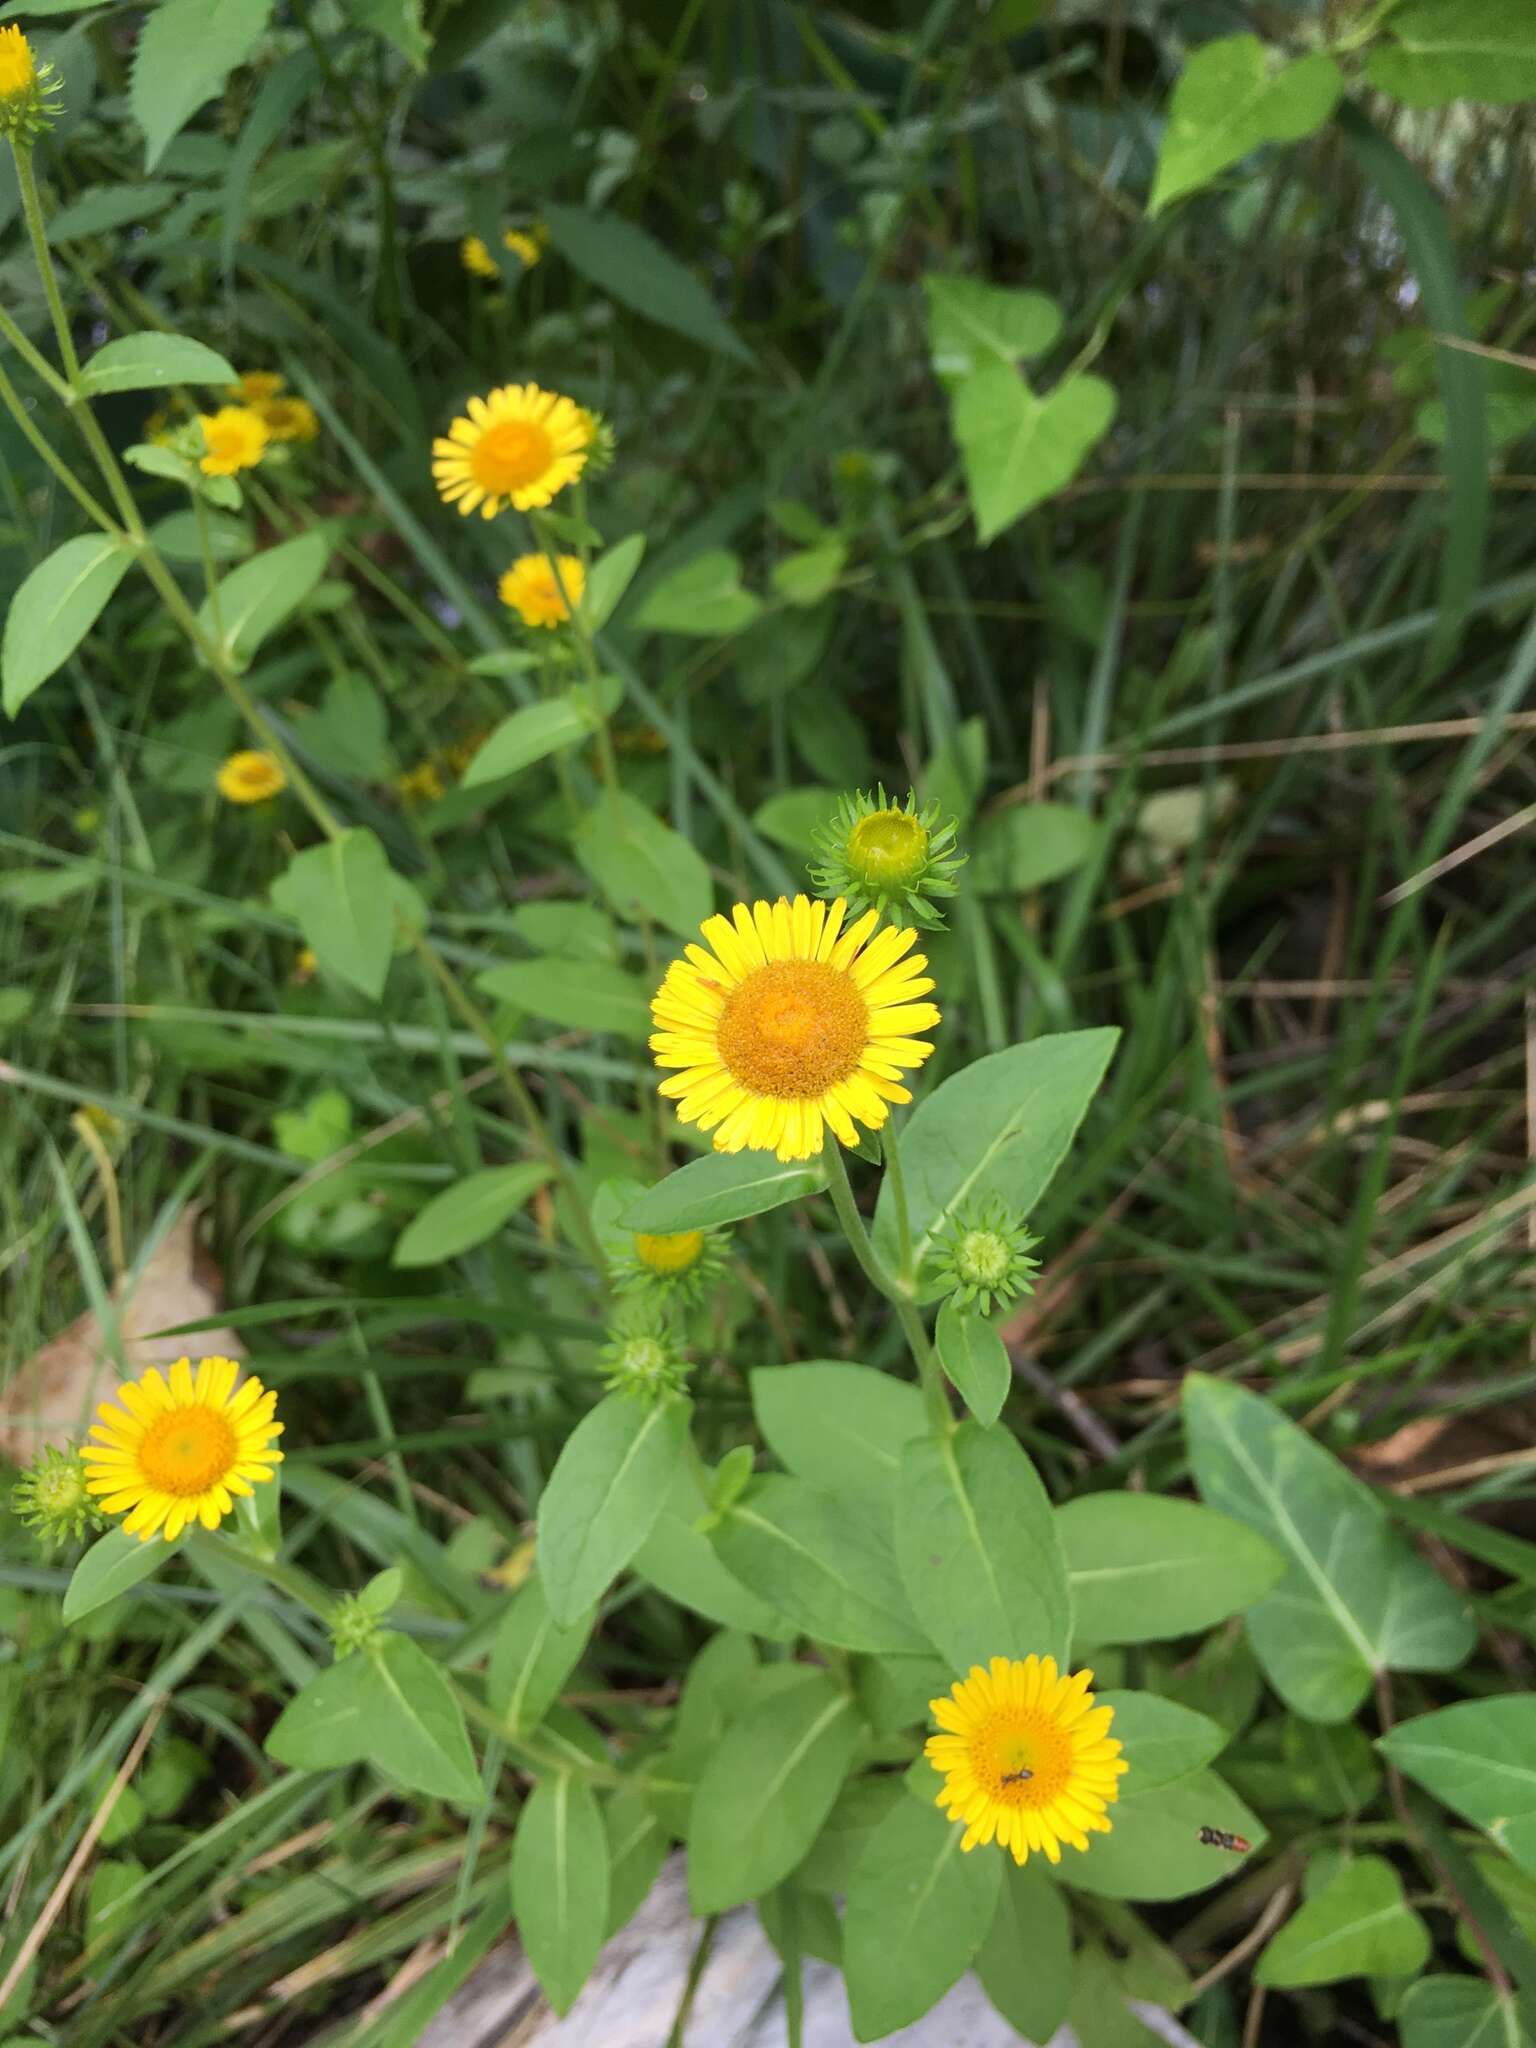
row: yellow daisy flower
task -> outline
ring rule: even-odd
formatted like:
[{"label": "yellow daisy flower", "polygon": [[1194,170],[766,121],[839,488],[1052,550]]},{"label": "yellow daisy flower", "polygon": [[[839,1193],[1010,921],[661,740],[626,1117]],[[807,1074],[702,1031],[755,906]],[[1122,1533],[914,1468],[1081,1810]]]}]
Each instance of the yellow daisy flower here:
[{"label": "yellow daisy flower", "polygon": [[485,518],[494,517],[507,502],[520,512],[545,506],[580,474],[586,460],[586,437],[576,405],[568,398],[531,384],[497,387],[484,398],[470,397],[466,414],[452,421],[448,437],[434,440],[432,469],[440,496],[466,516],[478,507]]},{"label": "yellow daisy flower", "polygon": [[713,1132],[716,1151],[771,1150],[784,1162],[818,1154],[826,1123],[845,1146],[857,1144],[856,1121],[876,1130],[885,1123],[891,1103],[912,1099],[898,1076],[929,1058],[932,1045],[910,1034],[937,1026],[940,1010],[921,999],[935,984],[923,975],[925,956],[905,958],[917,935],[911,930],[884,927],[873,909],[844,931],[846,904],[797,898],[734,907],[731,918],[712,916],[700,928],[713,952],[692,944],[669,969],[651,1005],[657,1031],[649,1041],[659,1067],[680,1069],[659,1083],[661,1094],[676,1101],[679,1118]]},{"label": "yellow daisy flower", "polygon": [[257,406],[274,398],[287,387],[287,379],[283,374],[274,372],[251,371],[242,374],[236,383],[226,388],[226,396],[244,405]]},{"label": "yellow daisy flower", "polygon": [[967,1823],[961,1851],[996,1840],[1023,1866],[1032,1850],[1058,1864],[1063,1842],[1086,1852],[1089,1833],[1112,1830],[1106,1809],[1118,1799],[1118,1778],[1127,1768],[1119,1742],[1108,1737],[1114,1709],[1094,1704],[1091,1670],[1060,1676],[1054,1658],[1031,1655],[1022,1662],[994,1656],[988,1671],[974,1665],[967,1679],[954,1683],[950,1696],[929,1702],[943,1732],[928,1739],[924,1754],[945,1780],[935,1800],[951,1819]]},{"label": "yellow daisy flower", "polygon": [[[518,257],[525,268],[531,268],[541,260],[547,232],[535,227],[531,232],[508,228],[502,236],[503,247]],[[469,235],[460,243],[460,257],[464,268],[474,275],[491,280],[497,279],[501,273],[484,240],[477,235]]]},{"label": "yellow daisy flower", "polygon": [[247,749],[236,752],[224,761],[217,772],[216,783],[219,792],[226,800],[239,805],[254,805],[277,795],[285,788],[287,779],[281,764],[273,754],[264,750]]},{"label": "yellow daisy flower", "polygon": [[37,70],[33,52],[26,36],[21,29],[13,25],[0,27],[0,99],[14,99],[30,91],[37,81]]},{"label": "yellow daisy flower", "polygon": [[266,428],[269,438],[276,442],[313,441],[319,434],[319,420],[312,405],[306,400],[293,397],[277,397],[263,401],[255,408]]},{"label": "yellow daisy flower", "polygon": [[259,464],[268,444],[269,430],[260,413],[248,406],[224,406],[214,415],[198,415],[206,451],[200,459],[199,468],[209,476],[227,476]]},{"label": "yellow daisy flower", "polygon": [[168,1379],[153,1367],[138,1382],[126,1381],[117,1389],[120,1405],[101,1403],[91,1435],[96,1441],[83,1447],[87,1488],[108,1515],[127,1512],[124,1529],[144,1542],[161,1532],[171,1542],[194,1520],[210,1531],[232,1510],[235,1496],[251,1496],[255,1484],[270,1481],[282,1455],[273,1445],[283,1426],[274,1420],[276,1395],[251,1376],[235,1391],[239,1368],[232,1359],[213,1357],[201,1360],[194,1379],[190,1359],[183,1357],[170,1368]]},{"label": "yellow daisy flower", "polygon": [[516,611],[526,627],[551,629],[569,619],[572,609],[580,602],[585,586],[585,569],[579,557],[563,554],[558,557],[559,584],[547,553],[537,552],[519,556],[501,578],[498,587],[502,603]]}]

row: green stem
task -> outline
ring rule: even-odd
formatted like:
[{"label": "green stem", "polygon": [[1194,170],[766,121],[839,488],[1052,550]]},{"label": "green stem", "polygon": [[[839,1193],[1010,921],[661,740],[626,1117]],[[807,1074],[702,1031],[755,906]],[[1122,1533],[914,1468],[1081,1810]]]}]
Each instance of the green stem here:
[{"label": "green stem", "polygon": [[918,1371],[931,1427],[937,1435],[947,1434],[953,1424],[940,1369],[921,1316],[903,1282],[890,1274],[875,1250],[856,1206],[839,1142],[829,1131],[824,1142],[823,1160],[828,1176],[828,1191],[844,1235],[867,1278],[893,1305]]},{"label": "green stem", "polygon": [[190,491],[195,513],[209,614],[217,640],[222,644],[224,635],[218,576],[213,553],[211,532],[206,505],[202,493],[194,487]]},{"label": "green stem", "polygon": [[551,1138],[531,1094],[509,1059],[491,1023],[428,941],[418,935],[415,944],[419,959],[436,978],[446,999],[489,1050],[502,1086],[525,1125],[534,1146],[550,1166],[570,1203],[584,1251],[600,1277],[606,1274],[606,1260],[590,1219],[589,1208],[572,1174],[569,1162]]},{"label": "green stem", "polygon": [[215,1549],[224,1560],[262,1579],[330,1626],[337,1604],[307,1573],[279,1558],[265,1557],[226,1535],[198,1533],[192,1540],[197,1545]]},{"label": "green stem", "polygon": [[[128,537],[80,481],[62,457],[58,455],[36,424],[7,374],[0,369],[0,398],[13,420],[40,458],[70,493],[92,521],[119,540],[127,541]],[[0,319],[0,332],[11,338]]]},{"label": "green stem", "polygon": [[[579,607],[572,607],[568,623],[578,648],[591,694],[601,777],[610,796],[616,798],[621,790],[608,717],[601,696],[601,672],[589,631],[581,618]],[[550,567],[558,591],[565,592],[553,541],[545,522],[536,514],[529,514],[529,522],[539,547]]]},{"label": "green stem", "polygon": [[910,1216],[899,1147],[891,1120],[882,1129],[882,1152],[891,1188],[897,1228],[899,1265],[898,1275],[901,1291],[909,1296],[913,1293],[914,1272]]},{"label": "green stem", "polygon": [[43,286],[67,379],[71,388],[78,389],[80,366],[48,247],[40,200],[33,172],[31,149],[13,135],[11,141],[25,221]]}]

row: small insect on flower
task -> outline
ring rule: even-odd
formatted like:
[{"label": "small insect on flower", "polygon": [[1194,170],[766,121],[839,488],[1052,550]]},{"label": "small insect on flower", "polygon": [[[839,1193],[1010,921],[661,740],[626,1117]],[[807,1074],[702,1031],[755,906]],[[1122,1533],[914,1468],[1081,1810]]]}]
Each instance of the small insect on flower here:
[{"label": "small insect on flower", "polygon": [[1023,1661],[994,1656],[988,1669],[977,1666],[944,1697],[929,1703],[942,1732],[928,1739],[924,1755],[944,1780],[935,1800],[951,1819],[965,1823],[962,1853],[995,1839],[1022,1865],[1032,1853],[1043,1853],[1053,1865],[1061,1860],[1062,1844],[1086,1852],[1092,1834],[1111,1832],[1109,1809],[1118,1800],[1118,1778],[1127,1769],[1119,1741],[1110,1737],[1113,1709],[1094,1700],[1091,1671],[1061,1674],[1053,1657],[1032,1655]]},{"label": "small insect on flower", "polygon": [[1210,1826],[1201,1826],[1198,1831],[1198,1840],[1201,1845],[1220,1849],[1234,1854],[1248,1854],[1252,1848],[1251,1842],[1245,1836]]}]

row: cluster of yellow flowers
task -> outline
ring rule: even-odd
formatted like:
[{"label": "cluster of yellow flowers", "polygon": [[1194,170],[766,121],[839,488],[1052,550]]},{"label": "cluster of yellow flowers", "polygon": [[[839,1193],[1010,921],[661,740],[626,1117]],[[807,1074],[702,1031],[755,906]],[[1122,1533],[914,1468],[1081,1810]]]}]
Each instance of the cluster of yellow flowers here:
[{"label": "cluster of yellow flowers", "polygon": [[[502,246],[518,257],[526,271],[540,262],[549,233],[541,223],[534,223],[528,231],[509,227],[502,235]],[[460,243],[460,255],[463,267],[473,275],[490,280],[498,279],[501,274],[497,263],[483,239],[471,234]]]},{"label": "cluster of yellow flowers", "polygon": [[[287,380],[280,373],[251,370],[225,391],[230,402],[211,414],[198,414],[203,450],[198,467],[209,476],[228,476],[258,466],[270,445],[313,441],[319,434],[318,416],[307,400],[284,394]],[[165,414],[156,414],[145,426],[152,441],[167,438],[169,429]]]}]

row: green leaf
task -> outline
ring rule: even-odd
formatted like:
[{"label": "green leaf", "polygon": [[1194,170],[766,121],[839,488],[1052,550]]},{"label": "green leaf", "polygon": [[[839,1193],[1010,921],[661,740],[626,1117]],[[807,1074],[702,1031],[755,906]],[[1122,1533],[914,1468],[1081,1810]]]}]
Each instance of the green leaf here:
[{"label": "green leaf", "polygon": [[928,305],[931,356],[936,375],[946,384],[955,384],[983,365],[1001,363],[1010,367],[1022,359],[1042,354],[1051,347],[1061,330],[1061,313],[1055,302],[1043,293],[996,286],[974,278],[931,276],[922,280]]},{"label": "green leaf", "polygon": [[423,21],[423,0],[343,0],[344,12],[357,26],[371,30],[387,39],[415,70],[425,73],[433,39],[426,32]]},{"label": "green leaf", "polygon": [[1286,1571],[1285,1559],[1272,1543],[1230,1518],[1190,1502],[1147,1493],[1107,1492],[1082,1495],[1058,1510],[1057,1528],[1066,1556],[1073,1599],[1076,1643],[1093,1645],[1143,1642],[1195,1633],[1249,1607],[1274,1589]]},{"label": "green leaf", "polygon": [[389,747],[387,710],[371,679],[355,671],[338,674],[327,684],[320,707],[304,719],[299,729],[302,750],[330,773],[366,781],[382,781],[392,774],[396,765]]},{"label": "green leaf", "polygon": [[647,986],[626,971],[607,962],[544,957],[496,967],[477,976],[477,985],[489,994],[558,1026],[589,1032],[608,1032],[642,1041],[652,1030]]},{"label": "green leaf", "polygon": [[1389,1670],[1452,1670],[1470,1654],[1476,1636],[1467,1602],[1411,1549],[1370,1490],[1260,1396],[1203,1375],[1190,1374],[1184,1382],[1184,1416],[1192,1468],[1204,1500],[1263,1535],[1288,1561],[1281,1585],[1247,1612],[1246,1625],[1255,1653],[1274,1687],[1296,1712],[1324,1722],[1347,1719],[1366,1696],[1376,1674]]},{"label": "green leaf", "polygon": [[394,903],[390,870],[382,847],[372,831],[358,827],[296,855],[270,889],[272,903],[280,913],[293,919],[323,965],[376,1001],[382,995],[392,951]]},{"label": "green leaf", "polygon": [[703,920],[710,914],[713,892],[708,866],[689,841],[660,821],[641,801],[627,792],[603,795],[578,826],[575,841],[577,858],[622,916],[648,916],[669,930],[694,939]]},{"label": "green leaf", "polygon": [[543,214],[553,245],[570,264],[614,298],[649,319],[746,365],[755,359],[717,309],[712,298],[698,279],[649,234],[618,217],[577,207],[545,203]]},{"label": "green leaf", "polygon": [[773,1475],[759,1481],[732,1507],[715,1533],[715,1544],[726,1569],[806,1634],[852,1650],[921,1652],[931,1647],[913,1617],[893,1560],[888,1510],[881,1512],[869,1503],[818,1490],[793,1477]]},{"label": "green leaf", "polygon": [[251,219],[272,219],[317,200],[333,184],[357,146],[350,140],[343,139],[312,144],[282,151],[260,167],[253,175],[248,186],[247,207]]},{"label": "green leaf", "polygon": [[[202,543],[196,514],[190,510],[167,514],[150,529],[150,536],[161,553],[174,561],[201,562]],[[211,511],[206,514],[209,546],[216,562],[238,561],[250,554],[253,542],[250,530],[240,519]],[[183,718],[203,716],[206,707],[194,706]],[[166,735],[163,728],[155,737],[164,742]]]},{"label": "green leaf", "polygon": [[[331,550],[330,535],[317,530],[264,550],[220,580],[217,591],[223,651],[238,667],[246,667],[265,640],[304,602],[322,578]],[[200,628],[211,639],[219,639],[210,605],[206,599],[198,614]]]},{"label": "green leaf", "polygon": [[1332,114],[1344,84],[1338,65],[1322,50],[1272,68],[1270,51],[1254,35],[1244,33],[1207,43],[1192,54],[1173,91],[1148,210],[1153,216],[1179,198],[1206,185],[1262,143],[1296,141],[1314,132]]},{"label": "green leaf", "polygon": [[774,566],[770,578],[774,591],[790,604],[803,607],[813,606],[823,601],[836,586],[846,566],[848,551],[847,543],[841,540],[831,540],[816,547],[787,555]]},{"label": "green leaf", "polygon": [[758,1427],[773,1453],[796,1477],[828,1493],[843,1493],[878,1502],[889,1502],[893,1496],[905,1444],[926,1431],[922,1398],[916,1387],[862,1365],[835,1361],[811,1361],[754,1369],[750,1374],[751,1399]]},{"label": "green leaf", "polygon": [[1102,833],[1098,822],[1084,811],[1053,803],[1030,803],[1011,806],[984,819],[976,832],[965,880],[982,894],[1012,894],[1034,889],[1074,871],[1091,857]]},{"label": "green leaf", "polygon": [[724,548],[704,551],[668,575],[651,589],[634,622],[640,629],[706,637],[730,635],[744,630],[761,614],[761,601],[741,586],[741,560]]},{"label": "green leaf", "polygon": [[1396,1766],[1457,1813],[1482,1828],[1520,1865],[1536,1874],[1536,1694],[1528,1693],[1464,1701],[1398,1725],[1379,1740],[1378,1746]]},{"label": "green leaf", "polygon": [[1103,379],[1081,372],[1070,374],[1045,397],[1035,393],[1020,373],[1004,362],[988,362],[973,370],[954,390],[952,400],[953,431],[960,450],[979,541],[984,545],[1071,482],[1092,448],[1110,427],[1116,411],[1116,392]]},{"label": "green leaf", "polygon": [[395,1631],[378,1634],[363,1657],[346,1661],[364,1662],[370,1673],[370,1695],[364,1730],[367,1760],[410,1789],[471,1806],[483,1804],[484,1794],[458,1703],[443,1673],[418,1644]]},{"label": "green leaf", "polygon": [[1209,1717],[1156,1694],[1138,1691],[1109,1690],[1096,1695],[1098,1704],[1115,1710],[1109,1735],[1122,1743],[1129,1770],[1120,1780],[1121,1796],[1139,1798],[1198,1770],[1218,1756],[1228,1741],[1227,1731]]},{"label": "green leaf", "polygon": [[1430,1976],[1422,1979],[1408,1990],[1398,2011],[1402,2048],[1532,2048],[1536,2035],[1514,1999],[1483,1980],[1462,1976]]},{"label": "green leaf", "polygon": [[588,1413],[566,1441],[538,1506],[538,1566],[552,1614],[565,1626],[573,1626],[635,1554],[655,1524],[687,1440],[692,1404],[680,1399],[652,1407],[623,1395],[610,1394]]},{"label": "green leaf", "polygon": [[1045,2044],[1053,2037],[1065,2017],[1072,1986],[1072,1945],[1069,1913],[1060,1888],[1041,1870],[1038,1859],[1021,1867],[999,1853],[1004,1871],[993,1921],[974,1963],[976,1974],[992,2004],[1025,2039]]},{"label": "green leaf", "polygon": [[0,648],[0,679],[6,714],[14,718],[31,695],[66,661],[87,635],[134,559],[132,552],[109,536],[81,536],[64,543],[28,574],[12,599]]},{"label": "green leaf", "polygon": [[222,0],[213,8],[204,0],[161,0],[141,30],[135,51],[129,93],[129,110],[146,136],[146,169],[152,169],[169,143],[202,105],[222,93],[230,73],[249,58],[271,19],[273,0]]},{"label": "green leaf", "polygon": [[950,1297],[940,1309],[935,1332],[936,1350],[944,1372],[958,1390],[974,1418],[985,1427],[997,1422],[1012,1382],[1012,1366],[1005,1346],[995,1327],[983,1316],[957,1307]]},{"label": "green leaf", "polygon": [[963,1825],[946,1821],[935,1807],[902,1797],[873,1832],[850,1882],[844,1924],[844,1964],[855,2039],[871,2042],[922,2017],[952,1987],[981,1946],[995,1917],[1002,1878],[1001,1854],[961,1853]]},{"label": "green leaf", "polygon": [[343,1659],[315,1675],[291,1700],[267,1736],[266,1751],[280,1763],[302,1770],[329,1769],[368,1762],[410,1789],[468,1805],[480,1805],[483,1794],[458,1705],[440,1671],[416,1644],[395,1632],[384,1632],[364,1651]]},{"label": "green leaf", "polygon": [[632,1570],[672,1600],[725,1627],[739,1629],[761,1638],[786,1640],[794,1633],[794,1627],[726,1570],[710,1540],[697,1528],[707,1506],[696,1478],[685,1460],[677,1467],[653,1529],[632,1560]]},{"label": "green leaf", "polygon": [[591,1632],[596,1609],[589,1609],[567,1628],[560,1625],[551,1614],[537,1573],[519,1591],[500,1621],[492,1648],[487,1677],[487,1704],[501,1720],[508,1735],[526,1734],[539,1723],[580,1659]]},{"label": "green leaf", "polygon": [[190,337],[152,332],[125,336],[104,345],[82,368],[82,386],[89,395],[98,396],[129,390],[163,389],[183,385],[228,385],[235,381],[236,373],[224,356]]},{"label": "green leaf", "polygon": [[873,1834],[897,1804],[909,1804],[911,1795],[900,1779],[886,1773],[852,1778],[844,1784],[813,1846],[794,1874],[798,1885],[830,1894],[845,1895]]},{"label": "green leaf", "polygon": [[[577,685],[545,702],[520,708],[499,724],[478,749],[464,774],[463,788],[507,780],[554,753],[588,740],[598,729],[601,722],[588,685]],[[601,677],[596,687],[603,715],[611,715],[622,698],[622,687],[615,677]]]},{"label": "green leaf", "polygon": [[853,1703],[824,1673],[808,1672],[789,1687],[760,1700],[733,1723],[707,1763],[693,1801],[687,1847],[690,1894],[695,1913],[702,1915],[728,1910],[781,1882],[804,1857],[825,1821],[845,1777],[860,1735]]},{"label": "green leaf", "polygon": [[1269,1942],[1255,1969],[1255,1982],[1268,1987],[1289,1988],[1335,1982],[1348,1977],[1409,1975],[1421,1969],[1431,1953],[1428,1933],[1423,1921],[1407,1905],[1401,1880],[1394,1866],[1382,1857],[1366,1855],[1347,1862],[1305,1902]]},{"label": "green leaf", "polygon": [[1242,1868],[1247,1856],[1201,1843],[1200,1829],[1211,1828],[1247,1839],[1256,1850],[1266,1838],[1266,1830],[1239,1797],[1212,1771],[1196,1771],[1138,1792],[1133,1781],[1134,1757],[1118,1802],[1110,1808],[1111,1833],[1090,1835],[1088,1852],[1072,1854],[1063,1872],[1073,1889],[1116,1899],[1152,1901],[1180,1898],[1228,1880]]},{"label": "green leaf", "polygon": [[766,1152],[746,1151],[734,1154],[710,1153],[677,1170],[649,1190],[625,1212],[620,1221],[627,1230],[664,1234],[734,1222],[775,1208],[787,1202],[825,1189],[825,1176],[819,1160],[782,1163]]},{"label": "green leaf", "polygon": [[145,1542],[117,1527],[96,1540],[75,1565],[63,1598],[62,1619],[68,1626],[155,1574],[176,1548],[157,1537]]},{"label": "green leaf", "polygon": [[89,187],[51,217],[47,224],[47,238],[51,245],[103,234],[123,226],[145,222],[171,205],[181,188],[166,182],[146,181],[136,185],[126,184]]},{"label": "green leaf", "polygon": [[591,634],[599,631],[613,615],[639,568],[646,549],[646,534],[637,532],[616,543],[595,559],[588,568],[586,583],[578,609],[580,618]]},{"label": "green leaf", "polygon": [[552,1168],[541,1160],[476,1171],[432,1199],[411,1221],[393,1249],[392,1264],[398,1268],[430,1266],[477,1246],[498,1232],[552,1176]]},{"label": "green leaf", "polygon": [[424,26],[424,0],[340,0],[343,15],[358,27],[370,30],[384,38],[419,73],[426,73],[434,41]]},{"label": "green leaf", "polygon": [[595,1797],[585,1781],[563,1771],[538,1783],[519,1816],[512,1857],[512,1902],[524,1951],[553,2009],[562,2016],[573,2005],[594,1964],[607,1934],[609,1905],[609,1840]]},{"label": "green leaf", "polygon": [[[1048,1187],[1104,1074],[1119,1034],[1111,1028],[1050,1035],[977,1059],[919,1103],[902,1132],[899,1146],[909,1203],[914,1256],[919,1274],[936,1238],[966,1205],[994,1194],[1025,1217]],[[874,1223],[875,1247],[890,1266],[898,1263],[899,1251],[893,1199],[883,1182]]]},{"label": "green leaf", "polygon": [[1386,40],[1375,42],[1366,59],[1366,76],[1372,85],[1414,107],[1436,107],[1463,97],[1494,104],[1514,104],[1536,98],[1536,36],[1529,7],[1517,0],[1399,0],[1383,25]]},{"label": "green leaf", "polygon": [[807,859],[816,851],[815,833],[832,818],[837,802],[837,793],[820,785],[780,791],[766,799],[752,814],[752,823],[764,837]]},{"label": "green leaf", "polygon": [[608,1800],[603,1811],[610,1855],[608,1938],[625,1926],[653,1887],[670,1850],[670,1840],[657,1819],[643,1785],[625,1783]]},{"label": "green leaf", "polygon": [[958,1674],[998,1656],[1053,1655],[1064,1665],[1070,1636],[1070,1604],[1064,1561],[1048,1496],[1027,1454],[1007,1431],[966,1422],[948,1439],[916,1438],[904,1448],[895,1504],[896,1551],[902,1579],[918,1621]]}]

